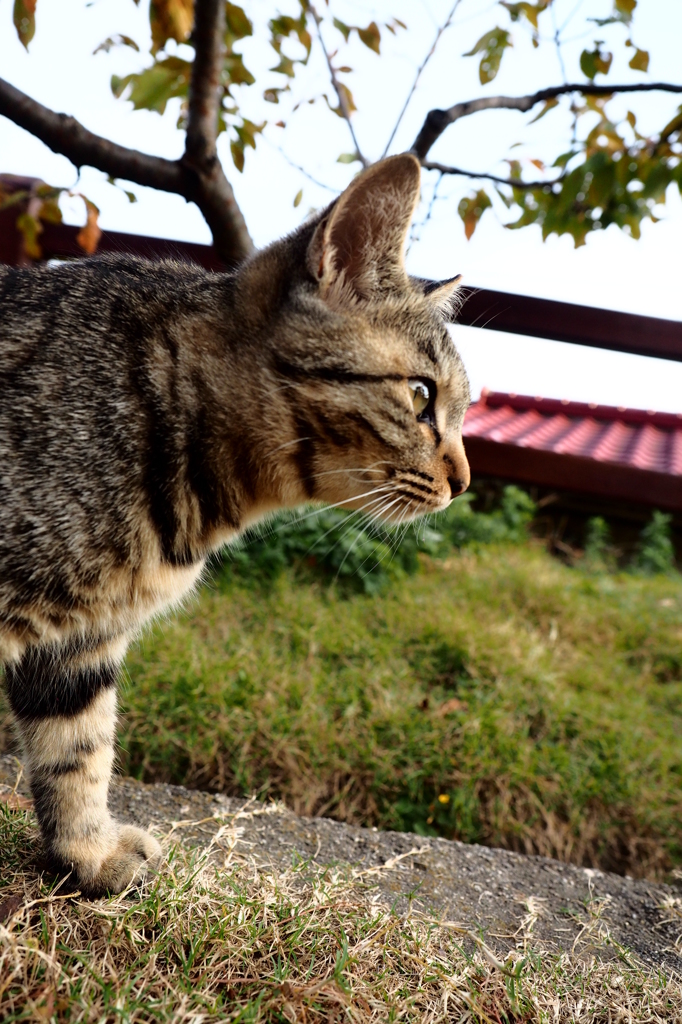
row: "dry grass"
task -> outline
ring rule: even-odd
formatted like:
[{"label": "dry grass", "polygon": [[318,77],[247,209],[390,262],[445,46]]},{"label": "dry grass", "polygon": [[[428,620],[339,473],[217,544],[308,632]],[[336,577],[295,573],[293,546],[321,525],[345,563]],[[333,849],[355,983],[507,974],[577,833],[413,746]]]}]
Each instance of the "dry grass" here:
[{"label": "dry grass", "polygon": [[610,939],[595,904],[587,907],[581,935],[570,954],[542,951],[533,941],[534,906],[529,906],[519,928],[518,948],[502,962],[477,938],[453,923],[435,921],[414,913],[400,916],[378,901],[372,883],[378,869],[322,868],[303,861],[280,873],[268,873],[235,856],[236,824],[227,820],[208,851],[200,854],[171,846],[165,871],[139,891],[90,903],[50,887],[31,864],[37,835],[27,811],[0,804],[0,1013],[1,1021],[202,1022],[321,1022],[450,1021],[493,1024],[608,1022],[682,1023],[682,985],[679,979],[648,968]]}]

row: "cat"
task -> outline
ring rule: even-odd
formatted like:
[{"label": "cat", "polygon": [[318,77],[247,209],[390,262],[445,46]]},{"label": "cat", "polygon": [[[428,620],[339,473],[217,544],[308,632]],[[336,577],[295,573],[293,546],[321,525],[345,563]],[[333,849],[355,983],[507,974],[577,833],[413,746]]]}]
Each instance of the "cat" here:
[{"label": "cat", "polygon": [[49,267],[0,269],[0,656],[9,703],[22,746],[44,844],[51,863],[87,896],[117,893],[158,866],[161,849],[149,832],[114,820],[106,805],[114,758],[117,674],[129,642],[149,618],[178,602],[198,585],[207,557],[271,511],[310,502],[332,503],[395,522],[445,508],[470,483],[461,424],[470,400],[468,377],[445,326],[457,297],[458,277],[440,284],[407,277],[402,250],[420,191],[420,163],[408,153],[383,160],[361,173],[331,206],[227,275],[176,262],[151,263],[130,256],[96,257]]}]

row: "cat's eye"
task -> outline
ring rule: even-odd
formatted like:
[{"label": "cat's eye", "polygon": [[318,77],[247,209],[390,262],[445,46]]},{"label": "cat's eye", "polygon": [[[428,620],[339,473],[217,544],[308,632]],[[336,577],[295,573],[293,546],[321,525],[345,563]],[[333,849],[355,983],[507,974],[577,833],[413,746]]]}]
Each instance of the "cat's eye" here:
[{"label": "cat's eye", "polygon": [[409,380],[408,385],[412,398],[415,415],[418,417],[422,415],[428,407],[430,399],[430,394],[427,385],[421,380]]}]

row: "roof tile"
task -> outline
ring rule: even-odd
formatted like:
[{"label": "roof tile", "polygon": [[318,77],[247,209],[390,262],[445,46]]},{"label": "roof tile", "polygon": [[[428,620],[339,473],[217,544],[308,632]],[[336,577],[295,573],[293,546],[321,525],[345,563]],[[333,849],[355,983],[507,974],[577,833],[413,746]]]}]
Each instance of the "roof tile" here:
[{"label": "roof tile", "polygon": [[637,410],[495,392],[484,391],[479,401],[472,405],[466,415],[463,432],[465,436],[553,452],[558,455],[569,455],[682,477],[682,415]]}]

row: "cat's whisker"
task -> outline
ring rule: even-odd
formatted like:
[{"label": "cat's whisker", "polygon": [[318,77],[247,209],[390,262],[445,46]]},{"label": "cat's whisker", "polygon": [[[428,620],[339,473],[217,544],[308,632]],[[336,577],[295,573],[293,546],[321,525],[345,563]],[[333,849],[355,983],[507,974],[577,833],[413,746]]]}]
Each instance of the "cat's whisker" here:
[{"label": "cat's whisker", "polygon": [[[385,529],[385,525],[380,517],[384,514],[386,510],[390,509],[396,501],[387,503],[387,504],[372,514],[372,525],[380,528],[379,536],[386,542],[388,538]],[[362,568],[371,556],[369,553],[355,570],[355,574],[359,573]],[[381,562],[383,558],[379,558],[378,562],[368,572],[372,572]],[[390,539],[388,545],[384,545],[390,547]]]},{"label": "cat's whisker", "polygon": [[[308,555],[323,539],[339,527],[339,523],[334,523],[327,531],[315,540],[308,550],[304,553],[304,557]],[[374,504],[381,500],[381,498],[376,498],[361,507],[361,508],[352,510],[348,520],[351,521],[356,517],[361,515],[364,509],[369,508]]]},{"label": "cat's whisker", "polygon": [[281,450],[308,440],[312,440],[312,437],[297,437],[276,447],[270,451],[265,453],[264,458],[267,458]]},{"label": "cat's whisker", "polygon": [[346,474],[359,472],[368,473],[383,473],[384,471],[367,467],[345,467],[338,469],[321,471],[312,475],[310,479],[318,479],[325,476],[346,473]]},{"label": "cat's whisker", "polygon": [[291,520],[292,524],[297,525],[305,521],[315,515],[318,515],[324,511],[330,509],[339,508],[351,501],[359,500],[365,497],[368,497],[374,494],[383,493],[388,489],[382,486],[357,495],[352,496],[335,503],[326,504],[301,517]]},{"label": "cat's whisker", "polygon": [[[370,472],[379,473],[384,471],[375,468],[382,465],[392,465],[391,460],[378,460],[365,466],[357,467],[346,467],[330,470],[321,471],[315,474],[311,474],[310,479],[316,479],[328,475],[343,473],[358,472]],[[390,477],[386,477],[386,482],[389,482]]]},{"label": "cat's whisker", "polygon": [[[364,497],[368,497],[374,494],[385,494],[387,489],[382,486],[359,495],[354,496],[339,502],[318,507],[304,515],[293,517],[288,521],[280,524],[271,530],[271,535],[278,535],[287,529],[297,526],[315,516],[319,516],[327,510],[331,509],[338,508],[352,500],[358,500]],[[359,510],[348,510],[351,511],[361,511]]]},{"label": "cat's whisker", "polygon": [[338,568],[334,578],[334,582],[338,581],[339,576],[344,565],[349,556],[353,551],[361,536],[359,531],[356,537],[348,549],[341,563]]}]

